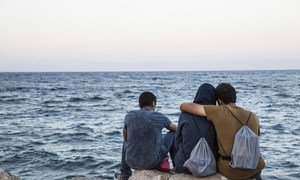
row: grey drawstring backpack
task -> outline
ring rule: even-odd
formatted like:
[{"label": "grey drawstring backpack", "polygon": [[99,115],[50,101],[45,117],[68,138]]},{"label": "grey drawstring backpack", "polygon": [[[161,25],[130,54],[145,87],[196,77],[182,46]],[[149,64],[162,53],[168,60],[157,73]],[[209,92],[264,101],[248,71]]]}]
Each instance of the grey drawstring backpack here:
[{"label": "grey drawstring backpack", "polygon": [[245,125],[240,121],[238,119],[229,109],[225,106],[242,126],[236,134],[235,137],[232,151],[231,156],[230,166],[233,168],[248,169],[256,169],[259,159],[260,153],[259,144],[259,140],[258,135],[253,132],[247,125],[249,120],[251,116],[251,111],[249,116]]},{"label": "grey drawstring backpack", "polygon": [[[189,169],[189,170],[193,175],[198,176],[209,176],[216,173],[217,170],[216,165],[216,161],[214,155],[205,139],[205,137],[211,125],[211,123],[207,130],[204,137],[201,137],[200,139],[193,149],[188,160],[186,160],[183,166]],[[196,124],[198,131],[199,129],[196,122],[195,123]]]}]

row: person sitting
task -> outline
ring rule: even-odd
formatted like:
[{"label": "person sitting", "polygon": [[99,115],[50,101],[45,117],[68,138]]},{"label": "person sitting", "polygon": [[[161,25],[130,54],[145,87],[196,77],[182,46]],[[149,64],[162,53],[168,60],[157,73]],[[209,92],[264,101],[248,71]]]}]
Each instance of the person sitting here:
[{"label": "person sitting", "polygon": [[[184,112],[180,115],[179,119],[175,137],[175,144],[177,148],[177,152],[175,156],[175,168],[176,172],[183,173],[191,174],[191,172],[185,167],[183,165],[190,156],[190,154],[193,149],[198,142],[201,137],[205,138],[216,159],[217,159],[217,146],[216,135],[215,130],[213,124],[209,121],[207,121],[207,118],[203,116],[194,115],[190,113]],[[216,103],[215,93],[215,89],[211,84],[205,83],[200,86],[197,92],[193,102],[198,104],[211,105],[215,105]]]},{"label": "person sitting", "polygon": [[[136,169],[144,170],[149,169],[155,169],[165,158],[170,151],[171,158],[174,159],[175,151],[174,142],[176,127],[176,125],[170,121],[167,117],[160,113],[155,111],[156,107],[156,98],[154,94],[150,92],[143,92],[139,98],[139,104],[140,110],[134,110],[129,112],[125,117],[124,125],[123,130],[123,134],[124,140],[122,149],[121,174],[117,173],[114,175],[115,179],[120,179],[125,180],[129,178],[132,174],[131,168]],[[162,138],[162,129],[165,128],[171,131]]]},{"label": "person sitting", "polygon": [[236,92],[234,88],[231,84],[226,83],[222,83],[217,86],[216,91],[216,97],[218,101],[219,105],[201,105],[194,103],[185,103],[181,104],[180,108],[182,112],[187,112],[198,115],[202,116],[206,116],[214,125],[216,130],[218,145],[218,152],[220,157],[218,159],[218,171],[223,175],[228,178],[233,179],[247,179],[252,178],[261,179],[260,175],[262,170],[265,166],[265,163],[262,157],[260,156],[256,169],[246,169],[234,168],[229,164],[231,160],[231,155],[233,147],[235,136],[241,127],[241,123],[247,125],[256,135],[260,135],[259,124],[259,120],[255,113],[251,112],[240,107],[236,105]]}]

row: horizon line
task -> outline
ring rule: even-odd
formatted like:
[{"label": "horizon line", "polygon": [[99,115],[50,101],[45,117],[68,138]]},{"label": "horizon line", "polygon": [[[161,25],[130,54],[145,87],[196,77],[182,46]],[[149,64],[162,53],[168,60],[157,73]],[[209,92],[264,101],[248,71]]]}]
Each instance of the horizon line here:
[{"label": "horizon line", "polygon": [[88,73],[107,72],[218,72],[237,71],[295,71],[300,70],[300,69],[294,68],[296,69],[244,69],[238,70],[234,69],[216,70],[134,70],[136,71],[130,70],[109,70],[91,71],[88,70],[84,71],[77,70],[73,71],[74,70],[67,71],[69,70],[63,71],[0,71],[0,73]]}]

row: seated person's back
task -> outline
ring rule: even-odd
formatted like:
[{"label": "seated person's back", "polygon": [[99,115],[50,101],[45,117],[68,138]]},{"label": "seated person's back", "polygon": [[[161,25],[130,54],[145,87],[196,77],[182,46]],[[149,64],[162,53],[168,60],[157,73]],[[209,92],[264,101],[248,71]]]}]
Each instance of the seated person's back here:
[{"label": "seated person's back", "polygon": [[[219,156],[218,161],[218,171],[223,175],[228,178],[233,179],[261,179],[260,175],[262,170],[265,166],[265,162],[261,156],[257,159],[258,161],[257,165],[255,169],[236,168],[231,166],[232,161],[231,156],[236,134],[240,129],[244,125],[251,129],[256,135],[260,135],[259,124],[259,120],[255,113],[246,110],[236,105],[236,91],[232,85],[227,83],[222,83],[217,86],[216,91],[216,95],[218,102],[219,106],[211,105],[204,105],[193,103],[183,103],[180,107],[181,111],[186,112],[190,112],[197,115],[206,116],[214,125],[217,133],[218,145],[219,150],[218,151]],[[255,153],[254,149],[250,149],[250,147],[242,146],[241,148],[249,149],[248,152]]]},{"label": "seated person's back", "polygon": [[[217,158],[217,150],[218,152],[216,137],[215,129],[212,123],[208,121],[206,117],[194,115],[192,114],[183,112],[180,116],[176,133],[176,143],[178,150],[175,156],[175,160],[176,172],[189,173],[191,172],[186,168],[182,166],[190,156],[190,154],[193,149],[198,142],[201,137],[205,137],[206,140],[215,156]],[[214,93],[214,87],[209,84],[204,84],[199,87],[194,100],[195,103],[206,104],[211,105],[216,103],[216,99]]]},{"label": "seated person's back", "polygon": [[138,169],[148,169],[153,168],[158,165],[160,161],[159,152],[161,148],[162,140],[162,136],[161,132],[164,127],[168,127],[171,123],[166,117],[161,114],[157,112],[145,109],[140,110],[132,111],[128,113],[125,119],[125,124],[128,131],[128,135],[127,144],[128,144],[127,151],[126,161],[130,167]]},{"label": "seated person's back", "polygon": [[[156,96],[152,93],[147,91],[142,93],[139,97],[139,104],[140,110],[131,111],[126,115],[123,128],[123,136],[124,140],[122,148],[122,155],[120,173],[115,173],[115,179],[126,180],[133,174],[131,168],[138,169],[151,169],[156,168],[162,162],[169,152],[173,161],[175,155],[174,150],[175,152],[174,142],[176,127],[168,118],[159,112],[155,112],[156,106]],[[171,131],[166,134],[162,138],[162,131],[163,127]]]}]

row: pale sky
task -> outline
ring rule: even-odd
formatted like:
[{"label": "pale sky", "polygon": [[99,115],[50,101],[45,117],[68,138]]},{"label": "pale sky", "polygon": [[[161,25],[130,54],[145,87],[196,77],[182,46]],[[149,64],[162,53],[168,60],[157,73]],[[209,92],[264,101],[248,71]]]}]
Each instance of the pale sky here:
[{"label": "pale sky", "polygon": [[179,0],[25,0],[0,0],[0,72],[9,71],[144,71],[167,70],[249,70],[272,69],[300,69],[300,0]]}]

